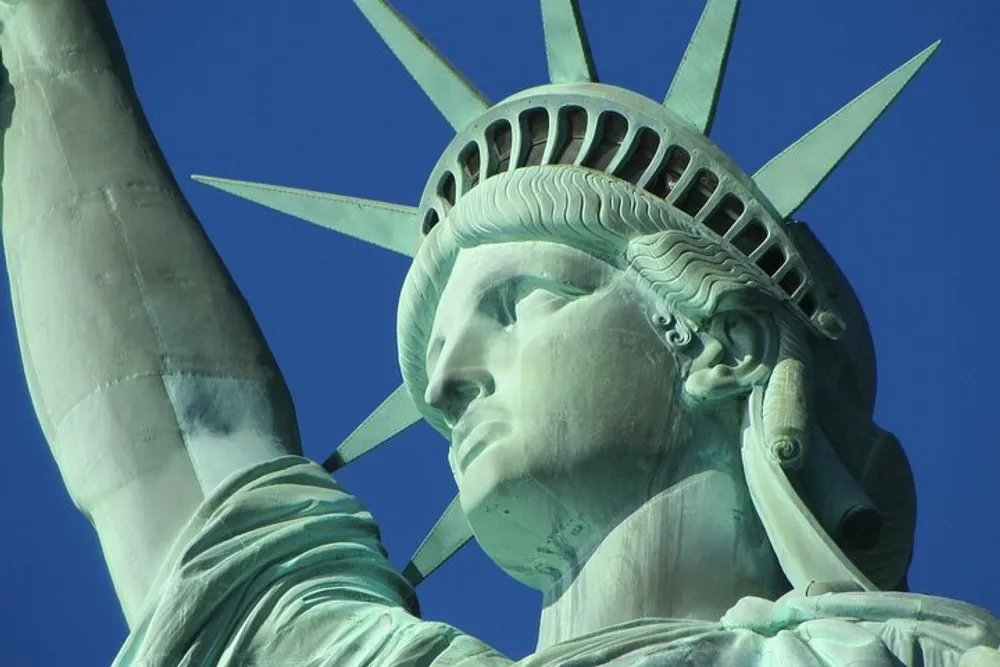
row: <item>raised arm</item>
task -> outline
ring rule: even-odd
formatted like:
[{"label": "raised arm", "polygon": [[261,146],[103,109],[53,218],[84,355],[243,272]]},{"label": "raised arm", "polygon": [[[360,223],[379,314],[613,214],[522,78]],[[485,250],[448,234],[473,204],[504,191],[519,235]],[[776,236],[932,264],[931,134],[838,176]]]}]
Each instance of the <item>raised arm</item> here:
[{"label": "raised arm", "polygon": [[44,433],[72,499],[95,526],[125,617],[134,625],[155,574],[176,536],[208,493],[227,476],[250,465],[300,451],[292,400],[251,312],[176,185],[142,113],[108,9],[102,0],[0,0],[2,60],[9,80],[3,95],[2,230],[17,330],[28,387]]},{"label": "raised arm", "polygon": [[300,450],[292,400],[250,311],[178,189],[146,124],[107,7],[99,0],[0,0],[0,47],[10,83],[3,96],[2,229],[19,341],[29,390],[43,430],[72,499],[94,525],[132,632],[115,665],[157,667],[261,664],[360,665],[509,666],[509,660],[453,628],[413,617],[413,589],[389,563],[372,517],[319,466],[295,456]]}]

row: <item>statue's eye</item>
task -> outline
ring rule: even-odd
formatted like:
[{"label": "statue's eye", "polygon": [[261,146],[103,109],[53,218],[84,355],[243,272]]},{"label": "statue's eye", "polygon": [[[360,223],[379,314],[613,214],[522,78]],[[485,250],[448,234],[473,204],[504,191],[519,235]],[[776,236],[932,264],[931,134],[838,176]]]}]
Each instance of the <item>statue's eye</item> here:
[{"label": "statue's eye", "polygon": [[536,286],[517,300],[514,306],[515,319],[520,320],[526,319],[536,316],[552,313],[570,301],[571,297],[566,294],[553,291],[545,287]]},{"label": "statue's eye", "polygon": [[496,304],[497,320],[503,327],[510,328],[517,322],[552,313],[580,296],[584,295],[586,291],[571,285],[552,280],[536,278],[522,278],[507,282],[497,293],[498,303]]}]

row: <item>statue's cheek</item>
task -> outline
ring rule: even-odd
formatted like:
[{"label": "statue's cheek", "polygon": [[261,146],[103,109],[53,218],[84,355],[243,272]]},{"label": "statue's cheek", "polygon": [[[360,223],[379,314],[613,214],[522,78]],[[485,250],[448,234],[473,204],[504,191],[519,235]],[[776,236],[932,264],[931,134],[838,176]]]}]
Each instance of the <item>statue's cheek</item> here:
[{"label": "statue's cheek", "polygon": [[516,373],[502,390],[504,402],[512,407],[527,439],[545,442],[549,448],[597,447],[603,442],[649,439],[639,436],[660,423],[674,401],[674,364],[668,350],[650,335],[629,330],[584,328],[576,331],[538,335],[526,340],[520,350]]}]

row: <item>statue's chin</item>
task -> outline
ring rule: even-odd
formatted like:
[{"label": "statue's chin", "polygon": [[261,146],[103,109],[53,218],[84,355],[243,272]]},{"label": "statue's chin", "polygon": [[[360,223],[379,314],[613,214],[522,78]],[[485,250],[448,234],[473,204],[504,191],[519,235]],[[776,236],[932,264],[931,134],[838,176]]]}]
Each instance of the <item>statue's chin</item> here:
[{"label": "statue's chin", "polygon": [[460,501],[477,541],[485,552],[499,567],[516,580],[536,590],[545,591],[569,572],[578,561],[579,546],[572,543],[590,529],[565,516],[565,509],[554,506],[552,492],[541,485],[518,461],[518,457],[505,458],[498,447],[485,452],[469,466],[459,481]]}]

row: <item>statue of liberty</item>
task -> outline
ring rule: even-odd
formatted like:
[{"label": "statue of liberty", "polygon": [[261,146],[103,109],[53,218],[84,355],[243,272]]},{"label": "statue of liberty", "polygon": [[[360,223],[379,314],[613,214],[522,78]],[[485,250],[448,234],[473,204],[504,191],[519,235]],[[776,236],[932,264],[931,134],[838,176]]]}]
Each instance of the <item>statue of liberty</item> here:
[{"label": "statue of liberty", "polygon": [[[130,632],[116,666],[306,665],[511,665],[512,661],[451,625],[421,620],[415,587],[471,538],[510,576],[543,593],[538,650],[520,665],[628,665],[977,666],[1000,664],[1000,620],[970,604],[907,592],[915,522],[915,491],[905,453],[896,438],[873,422],[876,356],[861,305],[831,256],[795,213],[916,74],[938,45],[923,50],[749,176],[708,139],[738,7],[738,0],[710,0],[662,102],[598,81],[579,10],[573,0],[540,0],[550,82],[492,104],[384,0],[355,2],[455,130],[415,207],[217,178],[201,178],[212,186],[413,258],[399,298],[397,340],[403,382],[322,466],[302,457],[292,398],[251,313],[175,184],[143,117],[105,4],[80,0],[0,0],[2,58],[8,80],[4,110],[3,237],[25,375],[41,425],[71,497],[96,529]],[[445,436],[458,494],[402,573],[389,563],[373,516],[336,479],[336,471],[422,417]]]}]

